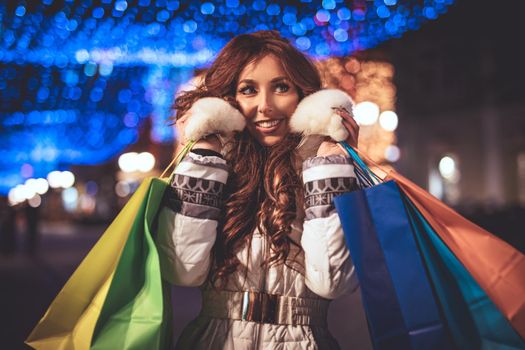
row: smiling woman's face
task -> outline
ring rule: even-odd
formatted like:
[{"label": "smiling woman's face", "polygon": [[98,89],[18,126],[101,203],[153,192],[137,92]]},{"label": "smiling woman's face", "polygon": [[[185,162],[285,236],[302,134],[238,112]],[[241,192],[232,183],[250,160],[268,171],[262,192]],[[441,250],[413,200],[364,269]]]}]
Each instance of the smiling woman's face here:
[{"label": "smiling woman's face", "polygon": [[270,54],[257,61],[246,65],[239,75],[236,91],[236,99],[240,105],[241,111],[247,119],[247,127],[252,136],[262,145],[271,146],[281,141],[289,131],[288,120],[295,110],[299,101],[299,94],[296,87],[287,76],[280,62],[276,56]]}]

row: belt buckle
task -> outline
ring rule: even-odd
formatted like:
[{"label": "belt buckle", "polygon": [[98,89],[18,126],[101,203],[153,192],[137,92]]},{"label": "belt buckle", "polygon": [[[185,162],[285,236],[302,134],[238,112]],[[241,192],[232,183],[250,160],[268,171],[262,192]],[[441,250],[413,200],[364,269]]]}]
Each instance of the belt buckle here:
[{"label": "belt buckle", "polygon": [[245,291],[243,295],[241,320],[250,321],[260,323],[267,323],[276,324],[277,320],[278,295],[275,295],[262,292]]}]

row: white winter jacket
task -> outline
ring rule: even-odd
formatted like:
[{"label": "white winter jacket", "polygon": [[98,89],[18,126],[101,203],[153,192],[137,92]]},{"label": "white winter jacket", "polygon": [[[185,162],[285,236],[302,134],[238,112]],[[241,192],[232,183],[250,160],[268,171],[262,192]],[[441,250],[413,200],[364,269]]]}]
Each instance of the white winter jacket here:
[{"label": "white winter jacket", "polygon": [[[293,225],[291,236],[303,249],[291,245],[287,264],[274,265],[266,269],[261,269],[261,264],[269,253],[270,249],[267,238],[256,230],[253,234],[250,248],[247,244],[236,254],[243,267],[231,275],[225,291],[261,291],[274,295],[303,298],[328,306],[329,300],[356,289],[358,285],[356,274],[345,242],[340,222],[332,202],[335,195],[356,189],[356,180],[351,160],[343,156],[311,157],[303,162],[302,173],[305,191],[304,206]],[[163,278],[176,285],[185,286],[201,286],[204,295],[213,291],[206,282],[209,273],[212,249],[216,238],[217,220],[221,212],[220,198],[228,176],[228,168],[224,159],[216,156],[206,156],[191,153],[176,167],[174,179],[165,198],[165,205],[159,213],[159,227],[156,242],[159,249]],[[187,326],[177,343],[178,349],[338,349],[337,343],[324,325],[296,324],[292,322],[285,324],[263,323],[215,316],[205,310]],[[237,307],[236,305],[218,306],[223,307]]]}]

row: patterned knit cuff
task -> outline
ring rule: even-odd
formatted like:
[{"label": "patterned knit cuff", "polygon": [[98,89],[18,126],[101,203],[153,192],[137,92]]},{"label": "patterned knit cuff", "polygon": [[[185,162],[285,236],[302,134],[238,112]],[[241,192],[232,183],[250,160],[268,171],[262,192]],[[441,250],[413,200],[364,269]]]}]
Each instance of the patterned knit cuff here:
[{"label": "patterned knit cuff", "polygon": [[174,211],[183,215],[203,219],[217,220],[220,216],[222,207],[222,197],[224,186],[227,180],[228,172],[228,168],[224,160],[215,156],[204,156],[190,153],[177,167],[172,181],[165,194],[164,199],[164,205],[168,207]]},{"label": "patterned knit cuff", "polygon": [[357,185],[353,166],[350,158],[338,155],[324,157],[315,157],[307,159],[303,164],[303,177],[305,193],[305,208],[306,220],[330,216],[335,210],[333,203],[333,198],[338,195],[356,189]]}]

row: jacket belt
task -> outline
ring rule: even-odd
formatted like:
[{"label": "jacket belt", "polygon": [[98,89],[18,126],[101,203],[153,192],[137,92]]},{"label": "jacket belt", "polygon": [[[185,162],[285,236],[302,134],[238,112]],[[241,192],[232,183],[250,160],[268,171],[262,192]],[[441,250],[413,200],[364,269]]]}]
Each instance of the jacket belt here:
[{"label": "jacket belt", "polygon": [[292,297],[251,291],[239,292],[225,291],[203,290],[202,315],[213,318],[240,320],[262,323],[290,325],[305,325],[326,327],[327,323],[327,311],[330,300],[318,298],[306,298]]}]

